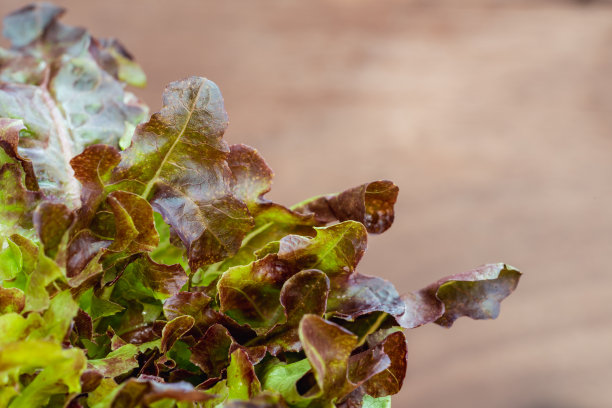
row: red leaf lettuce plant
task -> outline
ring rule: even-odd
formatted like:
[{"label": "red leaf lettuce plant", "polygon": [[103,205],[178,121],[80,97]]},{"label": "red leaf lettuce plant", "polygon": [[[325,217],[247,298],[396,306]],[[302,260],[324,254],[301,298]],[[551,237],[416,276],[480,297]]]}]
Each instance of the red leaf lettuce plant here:
[{"label": "red leaf lettuce plant", "polygon": [[406,370],[407,343],[403,331],[431,322],[448,327],[461,315],[481,319],[497,317],[500,301],[514,291],[521,273],[505,264],[486,265],[463,274],[447,277],[417,292],[400,296],[390,282],[355,271],[366,248],[368,233],[379,234],[391,227],[398,188],[390,181],[374,181],[338,193],[310,199],[289,208],[265,199],[273,173],[256,150],[244,145],[228,145],[222,138],[228,122],[220,91],[213,82],[197,76],[169,84],[163,95],[163,108],[146,120],[148,110],[124,85],[144,85],[144,74],[117,40],[97,40],[83,29],[63,25],[57,20],[64,10],[48,4],[28,6],[6,17],[3,34],[13,42],[11,50],[0,50],[0,331],[0,406],[13,408],[52,407],[389,407],[391,395],[400,391]]}]

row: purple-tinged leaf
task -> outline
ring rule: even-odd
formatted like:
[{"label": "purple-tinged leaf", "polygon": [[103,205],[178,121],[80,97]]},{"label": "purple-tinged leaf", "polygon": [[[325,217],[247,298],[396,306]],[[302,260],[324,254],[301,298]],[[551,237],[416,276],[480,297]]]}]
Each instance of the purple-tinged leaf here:
[{"label": "purple-tinged leaf", "polygon": [[75,178],[80,182],[82,187],[81,194],[82,207],[79,211],[80,217],[86,219],[84,227],[90,222],[99,205],[104,200],[103,192],[110,177],[110,173],[115,166],[120,162],[121,158],[119,151],[114,147],[106,145],[93,145],[84,149],[84,151],[70,160],[70,164],[74,172]]},{"label": "purple-tinged leaf", "polygon": [[101,267],[96,266],[100,257],[104,253],[100,252],[111,245],[112,241],[106,240],[101,240],[93,235],[91,231],[87,230],[83,230],[73,238],[68,246],[68,259],[66,267],[67,277],[72,278],[71,286],[76,287],[93,275],[101,272]]},{"label": "purple-tinged leaf", "polygon": [[223,371],[229,364],[230,350],[233,340],[227,329],[219,324],[214,324],[209,328],[201,339],[191,349],[192,354],[189,360],[200,368],[205,374],[212,378],[220,377]]},{"label": "purple-tinged leaf", "polygon": [[399,190],[397,186],[390,181],[384,180],[364,184],[337,194],[328,195],[308,200],[293,207],[295,211],[303,213],[313,213],[319,222],[324,223],[339,221],[353,220],[364,224],[370,233],[381,233],[387,230],[392,224],[394,220],[394,207]]},{"label": "purple-tinged leaf", "polygon": [[81,385],[81,391],[84,393],[89,393],[93,391],[98,388],[102,382],[104,376],[97,371],[93,370],[85,370],[81,375],[80,379]]},{"label": "purple-tinged leaf", "polygon": [[242,144],[230,145],[230,152],[227,161],[233,175],[231,186],[235,196],[246,203],[252,213],[257,212],[259,204],[264,203],[263,195],[270,191],[273,176],[273,172],[267,164],[259,154],[256,149]]},{"label": "purple-tinged leaf", "polygon": [[371,396],[377,398],[393,395],[399,392],[402,386],[405,377],[407,366],[407,350],[406,339],[404,333],[400,331],[396,331],[385,338],[382,342],[375,346],[383,351],[390,359],[390,365],[383,371],[368,379],[363,385],[364,390]]},{"label": "purple-tinged leaf", "polygon": [[22,182],[22,171],[20,165],[13,163],[5,163],[0,168],[0,235],[5,237],[15,233],[21,233],[26,234],[32,227],[32,216],[39,194],[26,190]]},{"label": "purple-tinged leaf", "polygon": [[142,256],[132,263],[127,267],[139,276],[143,284],[157,294],[159,297],[164,298],[176,295],[185,284],[188,278],[183,268],[179,264],[171,265],[166,265],[157,263],[153,261],[147,256]]},{"label": "purple-tinged leaf", "polygon": [[[363,402],[364,398],[366,395],[363,389],[363,387],[359,387],[349,394],[350,395],[345,396],[341,402],[334,404],[335,408],[366,408]],[[380,408],[376,406],[377,407],[367,407],[370,408]]]},{"label": "purple-tinged leaf", "polygon": [[226,260],[219,265],[212,265],[207,272],[216,272],[220,275],[224,271],[233,266],[242,265],[246,265],[255,260],[264,256],[262,255],[257,256],[256,252],[263,248],[272,241],[277,241],[290,234],[295,234],[305,236],[314,236],[317,223],[312,215],[303,215],[292,211],[280,205],[268,202],[264,202],[257,205],[255,216],[255,226],[252,232],[247,235],[243,241],[240,250],[232,257]]},{"label": "purple-tinged leaf", "polygon": [[211,399],[212,397],[203,392],[194,389],[192,385],[186,382],[168,383],[163,383],[163,379],[156,377],[142,376],[139,378],[131,378],[120,386],[120,389],[115,393],[110,406],[114,408],[134,408],[142,406],[150,406],[150,404],[163,399],[169,399],[177,401],[196,402],[202,402]]},{"label": "purple-tinged leaf", "polygon": [[[251,233],[246,236],[239,251],[235,255],[218,265],[211,266],[207,271],[209,276],[218,275],[232,266],[246,265],[255,260],[255,253],[270,242],[279,240],[285,236],[291,234],[310,236],[315,235],[314,227],[319,225],[313,214],[304,215],[293,211],[283,206],[266,200],[263,195],[270,190],[273,175],[272,171],[258,152],[249,146],[239,144],[230,146],[230,153],[227,160],[232,173],[232,190],[236,196],[246,203],[250,212],[254,216],[255,225]],[[198,282],[200,278],[196,276]]]},{"label": "purple-tinged leaf", "polygon": [[81,309],[78,309],[77,313],[74,319],[74,329],[79,338],[84,338],[91,341],[93,337],[93,322],[91,316],[87,313]]},{"label": "purple-tinged leaf", "polygon": [[328,278],[323,272],[315,270],[306,270],[298,273],[287,280],[283,286],[280,295],[280,303],[285,308],[286,323],[275,326],[263,337],[261,344],[265,344],[271,354],[277,355],[282,351],[300,351],[302,347],[300,342],[298,330],[300,321],[305,314],[311,314],[321,316],[325,313],[330,284]]},{"label": "purple-tinged leaf", "polygon": [[39,238],[44,247],[45,252],[48,256],[53,258],[56,254],[64,236],[73,222],[73,214],[71,210],[63,204],[47,201],[43,201],[37,207],[33,216],[33,221]]},{"label": "purple-tinged leaf", "polygon": [[193,317],[185,315],[184,316],[180,316],[168,322],[163,328],[161,340],[161,353],[166,354],[177,341],[193,327],[195,321]]},{"label": "purple-tinged leaf", "polygon": [[[72,159],[71,163],[79,180],[83,186],[81,198],[83,205],[79,210],[76,224],[73,229],[76,233],[69,245],[68,254],[68,275],[72,276],[82,270],[98,252],[102,251],[101,258],[106,268],[113,266],[116,262],[131,255],[154,250],[159,242],[159,236],[155,227],[153,209],[147,201],[135,194],[122,191],[113,191],[106,198],[107,206],[104,211],[100,211],[105,188],[111,170],[121,160],[118,151],[112,147],[101,145],[89,146],[81,155]],[[80,256],[85,246],[87,257]],[[99,238],[105,236],[109,239]]]},{"label": "purple-tinged leaf", "polygon": [[192,316],[195,320],[197,322],[203,319],[205,314],[205,310],[211,301],[211,298],[205,294],[200,292],[180,292],[165,300],[163,307],[164,313],[167,319],[171,320],[183,315],[187,315]]},{"label": "purple-tinged leaf", "polygon": [[122,160],[114,171],[112,181],[150,201],[153,207],[175,231],[187,248],[190,266],[195,271],[198,267],[219,261],[237,252],[244,237],[254,224],[245,204],[232,195],[231,184],[232,175],[226,160],[229,150],[222,137],[227,125],[227,117],[220,92],[215,84],[203,78],[193,77],[169,85],[164,93],[162,110],[152,116],[148,123],[138,126],[130,147],[122,153]]},{"label": "purple-tinged leaf", "polygon": [[340,402],[363,384],[380,374],[385,372],[392,364],[391,359],[386,353],[382,345],[351,355],[358,344],[357,337],[343,328],[314,315],[305,315],[301,322],[299,332],[305,353],[313,369],[314,376],[316,380],[316,387],[307,392],[305,397],[314,398],[315,405],[322,405]]},{"label": "purple-tinged leaf", "polygon": [[26,129],[22,120],[16,119],[0,118],[0,146],[8,157],[21,165],[23,171],[25,176],[25,185],[28,190],[34,191],[38,191],[39,187],[31,160],[21,156],[18,150],[19,138],[20,131]]},{"label": "purple-tinged leaf", "polygon": [[391,359],[385,352],[382,347],[375,347],[353,355],[349,359],[348,376],[348,380],[344,387],[343,392],[346,396],[348,394],[372,378],[388,369],[391,365]]},{"label": "purple-tinged leaf", "polygon": [[0,285],[0,315],[7,313],[20,313],[24,309],[25,305],[25,299],[24,292],[17,288],[5,288]]},{"label": "purple-tinged leaf", "polygon": [[317,396],[332,402],[344,396],[349,366],[349,358],[357,343],[357,337],[343,328],[333,323],[326,321],[317,315],[305,315],[300,322],[299,335],[304,351],[312,367],[319,391]]},{"label": "purple-tinged leaf", "polygon": [[393,284],[381,278],[364,275],[355,272],[349,275],[334,276],[331,280],[331,288],[327,311],[337,317],[351,321],[358,317],[374,312],[384,312],[394,316],[403,314],[405,308],[404,303]]},{"label": "purple-tinged leaf", "polygon": [[211,299],[203,293],[199,292],[181,292],[165,300],[163,308],[166,319],[173,319],[182,315],[188,315],[193,317],[195,321],[193,332],[197,333],[198,338],[204,335],[213,325],[218,324],[226,328],[233,337],[241,341],[245,341],[253,337],[256,334],[246,326],[242,326],[226,315],[214,309],[210,303]]},{"label": "purple-tinged leaf", "polygon": [[153,214],[153,210],[149,203],[136,194],[120,191],[115,191],[106,198],[115,216],[115,226],[116,234],[113,243],[107,250],[117,252],[124,252],[128,254],[143,252],[149,252],[155,249],[159,242],[159,236],[155,227]]},{"label": "purple-tinged leaf", "polygon": [[473,319],[492,319],[498,316],[500,308],[500,302],[513,292],[519,281],[521,273],[512,267],[499,262],[498,264],[487,264],[467,272],[446,277],[418,291],[405,296],[406,308],[405,313],[397,318],[399,324],[405,328],[412,328],[433,322],[445,327],[450,327],[456,319],[462,316],[467,316]]},{"label": "purple-tinged leaf", "polygon": [[230,356],[236,349],[240,349],[245,352],[249,360],[252,364],[256,364],[265,356],[266,350],[265,346],[253,347],[245,347],[237,343],[226,328],[220,324],[213,324],[191,349],[191,353],[190,361],[197,366],[206,374],[211,378],[219,378],[227,367],[230,361]]}]

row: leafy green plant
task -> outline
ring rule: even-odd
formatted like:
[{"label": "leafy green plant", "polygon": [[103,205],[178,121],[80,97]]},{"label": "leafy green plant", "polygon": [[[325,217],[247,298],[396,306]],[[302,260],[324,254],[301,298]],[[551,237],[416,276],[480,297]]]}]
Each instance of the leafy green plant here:
[{"label": "leafy green plant", "polygon": [[57,21],[63,10],[48,4],[28,6],[6,17],[3,34],[13,42],[11,50],[0,50],[0,341],[0,407],[8,407],[288,407],[389,407],[391,395],[399,392],[406,372],[407,343],[403,331],[431,322],[448,327],[461,315],[481,319],[497,317],[500,302],[515,289],[521,273],[505,264],[491,264],[441,280],[421,290],[400,296],[390,282],[355,271],[366,248],[368,234],[380,234],[392,226],[398,189],[391,181],[374,181],[338,193],[313,198],[289,208],[263,198],[271,186],[272,172],[256,150],[244,145],[229,145],[221,139],[228,123],[220,91],[214,83],[198,76],[171,83],[163,94],[163,108],[146,121],[147,107],[125,88],[125,84],[144,86],[144,74],[117,40],[96,40],[83,29],[66,26]]}]

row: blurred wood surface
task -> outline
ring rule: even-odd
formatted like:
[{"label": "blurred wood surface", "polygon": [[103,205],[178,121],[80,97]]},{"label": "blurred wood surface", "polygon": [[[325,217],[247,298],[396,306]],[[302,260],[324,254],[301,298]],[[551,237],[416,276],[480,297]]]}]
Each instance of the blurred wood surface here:
[{"label": "blurred wood surface", "polygon": [[[56,2],[68,8],[64,21],[88,27],[96,36],[120,38],[149,75],[149,87],[135,91],[157,110],[164,84],[195,73],[219,83],[232,121],[226,138],[257,147],[278,174],[270,197],[288,205],[319,193],[332,192],[375,179],[392,178],[401,188],[395,224],[386,234],[373,237],[360,270],[392,280],[401,292],[417,289],[445,275],[463,271],[483,263],[503,261],[522,269],[525,274],[517,292],[503,303],[501,316],[495,321],[459,320],[451,330],[426,326],[409,332],[409,370],[404,389],[394,400],[394,407],[523,408],[612,408],[612,9],[609,1],[355,1],[277,1],[111,0],[99,1],[66,0]],[[26,1],[2,0],[1,14],[25,5]]]}]

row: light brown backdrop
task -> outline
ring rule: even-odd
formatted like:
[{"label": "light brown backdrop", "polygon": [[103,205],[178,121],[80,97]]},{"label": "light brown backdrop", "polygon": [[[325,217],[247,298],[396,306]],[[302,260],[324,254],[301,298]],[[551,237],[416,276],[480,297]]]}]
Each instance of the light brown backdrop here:
[{"label": "light brown backdrop", "polygon": [[[223,91],[231,121],[227,139],[257,147],[277,173],[272,198],[288,204],[322,192],[331,192],[379,178],[393,179],[401,188],[395,225],[385,235],[373,237],[360,271],[389,278],[403,292],[419,288],[439,277],[466,270],[483,263],[505,261],[526,272],[517,292],[504,303],[499,320],[486,322],[460,319],[450,331],[431,326],[409,331],[409,373],[403,390],[394,400],[395,407],[524,408],[612,408],[612,7],[609,2],[533,1],[371,1],[344,0],[326,1],[66,0],[57,2],[70,10],[63,21],[86,26],[97,36],[119,37],[149,74],[149,87],[136,92],[157,110],[164,84],[195,73],[215,80]],[[1,0],[1,15],[27,3],[19,0]]]}]

